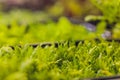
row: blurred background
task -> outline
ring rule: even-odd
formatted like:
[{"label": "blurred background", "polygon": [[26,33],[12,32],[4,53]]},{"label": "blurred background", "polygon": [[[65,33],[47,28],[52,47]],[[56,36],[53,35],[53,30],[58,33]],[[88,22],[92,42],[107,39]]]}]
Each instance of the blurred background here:
[{"label": "blurred background", "polygon": [[120,39],[120,0],[71,0],[0,0],[0,37],[2,37],[2,39],[0,39],[0,43],[3,44],[22,44],[31,43],[52,41],[71,40],[80,40],[100,38],[105,39]]},{"label": "blurred background", "polygon": [[90,14],[97,15],[101,14],[99,10],[96,8],[97,7],[93,5],[90,0],[68,0],[70,1],[66,0],[0,0],[0,6],[1,10],[7,12],[13,9],[25,9],[33,11],[43,11],[50,14],[51,16],[55,16],[56,17],[64,15],[65,16],[69,17],[82,18],[89,14],[90,16]]}]

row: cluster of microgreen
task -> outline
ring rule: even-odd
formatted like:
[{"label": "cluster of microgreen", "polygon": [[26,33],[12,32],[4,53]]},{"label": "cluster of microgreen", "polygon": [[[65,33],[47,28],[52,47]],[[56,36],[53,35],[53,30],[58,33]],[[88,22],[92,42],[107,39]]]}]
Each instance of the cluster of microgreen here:
[{"label": "cluster of microgreen", "polygon": [[108,21],[113,22],[119,22],[120,18],[120,0],[113,0],[115,1],[111,0],[104,0],[106,1],[102,0],[91,0],[94,5],[96,5],[97,8],[100,9],[100,10],[104,16],[104,19],[105,17]]},{"label": "cluster of microgreen", "polygon": [[[20,44],[32,43],[50,41],[54,41],[71,40],[88,39],[96,38],[97,34],[96,33],[98,32],[90,32],[84,27],[80,25],[74,24],[71,23],[67,18],[63,17],[60,18],[58,22],[54,22],[46,17],[46,15],[42,13],[36,13],[32,14],[32,12],[28,12],[24,11],[20,12],[21,11],[14,11],[8,14],[5,14],[1,13],[0,24],[0,37],[3,37],[0,40],[1,45],[4,44],[4,45],[7,44],[7,45]],[[47,20],[45,23],[46,18]],[[19,15],[21,16],[18,16]],[[11,17],[13,18],[10,18]]]},{"label": "cluster of microgreen", "polygon": [[0,48],[0,69],[1,67],[0,74],[0,80],[34,80],[32,79],[37,80],[70,80],[74,79],[77,80],[87,78],[93,78],[102,76],[112,76],[116,75],[120,73],[120,50],[120,46],[118,43],[112,42],[111,43],[103,41],[101,43],[97,43],[93,41],[85,41],[83,45],[83,43],[78,43],[80,44],[76,47],[73,42],[72,41],[68,47],[67,43],[63,44],[65,45],[59,45],[58,49],[57,47],[56,49],[54,46],[42,48],[39,46],[36,48],[31,47],[26,44],[26,45],[21,47],[16,46],[14,50],[9,47],[4,47]]},{"label": "cluster of microgreen", "polygon": [[96,16],[96,20],[101,20],[103,23],[103,21],[107,22],[105,23],[110,25],[105,25],[107,26],[105,27],[109,29],[107,30],[109,30],[113,33],[112,38],[119,38],[120,33],[119,29],[120,31],[120,0],[113,0],[115,1],[111,0],[91,0],[92,3],[101,11],[102,15],[103,16]]},{"label": "cluster of microgreen", "polygon": [[[91,32],[87,30],[84,26],[76,24],[72,24],[67,18],[63,17],[62,17],[57,21],[59,22],[53,22],[48,16],[50,15],[40,12],[35,12],[35,13],[27,11],[22,11],[17,10],[7,13],[0,13],[0,37],[1,37],[0,41],[0,45],[8,45],[21,44],[32,43],[50,41],[54,41],[71,40],[80,40],[87,39],[100,38],[101,34],[105,31],[105,24],[107,24],[103,21],[98,24],[95,32]],[[120,24],[118,23],[113,31],[114,32],[113,37],[114,38],[119,38],[120,30],[119,31],[119,26]]]}]

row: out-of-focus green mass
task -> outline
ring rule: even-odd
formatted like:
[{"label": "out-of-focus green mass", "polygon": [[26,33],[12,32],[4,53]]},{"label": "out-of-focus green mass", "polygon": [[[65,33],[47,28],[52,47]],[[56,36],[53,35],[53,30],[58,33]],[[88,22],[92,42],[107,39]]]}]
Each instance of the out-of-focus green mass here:
[{"label": "out-of-focus green mass", "polygon": [[[120,27],[119,23],[120,25],[120,0],[91,0],[92,3],[101,11],[102,15],[101,21],[102,20],[104,19],[109,23],[111,24],[107,27],[111,26],[112,30],[113,34],[114,32],[113,37],[115,38],[119,38],[120,32],[119,34]],[[112,25],[113,24],[115,25]]]},{"label": "out-of-focus green mass", "polygon": [[[104,1],[102,0],[55,0],[30,0],[32,1],[26,0],[1,0],[0,3],[1,3],[0,22],[0,34],[1,38],[0,41],[1,45],[6,44],[20,44],[41,42],[50,41],[55,41],[70,40],[89,39],[97,38],[101,38],[101,34],[105,32],[106,26],[112,28],[111,33],[112,33],[111,38],[114,39],[119,38],[120,32],[120,1],[118,0],[111,1],[109,0]],[[84,26],[85,25],[76,24],[72,24],[67,17],[71,17],[79,19],[84,18],[85,18],[86,21],[93,20],[100,20],[100,22],[96,25],[94,26],[97,26],[95,32],[91,32],[87,30]],[[51,21],[51,16],[58,17],[58,21],[56,22],[52,20]],[[87,26],[89,28],[89,24],[86,24]],[[88,15],[93,15],[91,16],[86,16]],[[107,35],[106,33],[105,37]]]},{"label": "out-of-focus green mass", "polygon": [[120,21],[120,0],[104,0],[106,1],[102,0],[91,0],[94,5],[96,5],[97,8],[101,11],[105,18],[106,18],[111,22],[113,22],[118,21],[116,22]]},{"label": "out-of-focus green mass", "polygon": [[[6,44],[17,44],[22,43],[20,44],[31,43],[41,42],[50,41],[57,41],[72,40],[87,39],[91,39],[96,37],[96,36],[95,32],[89,32],[86,28],[81,25],[72,24],[66,17],[61,17],[58,22],[55,23],[55,22],[48,18],[46,17],[48,16],[43,13],[39,13],[37,12],[33,14],[31,12],[23,11],[24,12],[18,11],[11,11],[9,15],[1,13],[0,24],[1,24],[0,29],[0,35],[2,38],[0,39],[0,43],[5,45]],[[46,23],[42,22],[43,18],[47,19],[47,21]],[[10,18],[11,17],[13,18]]]}]

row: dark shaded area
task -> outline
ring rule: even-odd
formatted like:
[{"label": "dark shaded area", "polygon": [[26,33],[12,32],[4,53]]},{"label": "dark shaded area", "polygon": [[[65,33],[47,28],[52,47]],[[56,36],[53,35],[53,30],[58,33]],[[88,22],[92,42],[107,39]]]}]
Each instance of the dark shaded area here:
[{"label": "dark shaded area", "polygon": [[3,9],[4,11],[8,11],[15,8],[18,8],[21,9],[19,8],[34,10],[32,11],[37,10],[41,10],[45,9],[46,6],[49,6],[54,4],[55,0],[8,0],[4,1],[1,1],[2,5],[3,5]]},{"label": "dark shaded area", "polygon": [[90,79],[85,79],[88,80],[120,80],[120,76],[119,75],[117,76],[105,77],[98,78]]},{"label": "dark shaded area", "polygon": [[[49,42],[42,43],[34,44],[30,44],[28,45],[34,48],[38,47],[39,46],[42,48],[44,48],[48,46],[48,47],[53,46],[56,48],[57,48],[62,45],[63,47],[66,42],[69,48],[71,42],[74,42],[74,45],[77,47],[81,42],[82,44],[86,41],[84,40],[77,40],[75,41],[70,41],[56,42],[53,43]],[[120,39],[107,39],[104,41],[111,42],[116,42],[120,43]],[[99,39],[93,39],[92,41],[95,41],[99,43],[102,41]],[[8,46],[11,47],[13,50],[14,48],[14,46]],[[23,46],[19,45],[17,46],[21,48]],[[88,40],[90,41],[92,40]]]},{"label": "dark shaded area", "polygon": [[99,10],[93,5],[92,4],[90,1],[91,0],[69,0],[71,1],[63,0],[1,0],[0,3],[2,6],[2,10],[7,12],[13,9],[23,9],[35,11],[45,11],[51,14],[51,15],[58,16],[64,15],[65,16],[69,17],[82,18],[89,14],[93,14],[97,15],[100,14]]}]

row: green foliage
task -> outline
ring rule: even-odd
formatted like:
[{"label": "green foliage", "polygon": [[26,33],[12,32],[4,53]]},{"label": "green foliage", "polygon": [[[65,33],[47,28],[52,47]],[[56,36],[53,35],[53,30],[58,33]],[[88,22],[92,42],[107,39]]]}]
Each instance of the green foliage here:
[{"label": "green foliage", "polygon": [[[88,21],[92,20],[95,21],[99,20],[100,21],[106,23],[104,24],[106,25],[102,26],[103,25],[99,26],[103,28],[103,26],[105,31],[106,27],[112,28],[108,30],[111,30],[112,34],[113,32],[112,38],[116,39],[117,38],[118,39],[119,38],[120,30],[118,27],[120,26],[119,23],[120,25],[120,0],[90,0],[93,4],[94,5],[101,11],[102,15],[100,16],[91,16],[93,15],[87,16],[85,20]],[[98,24],[97,26],[99,27]]]},{"label": "green foliage", "polygon": [[118,22],[120,19],[120,0],[91,0],[94,5],[99,9],[100,9],[100,10],[105,18],[110,22]]},{"label": "green foliage", "polygon": [[6,45],[24,44],[29,43],[33,43],[49,41],[53,42],[54,41],[72,40],[87,39],[91,39],[96,37],[96,33],[94,32],[89,32],[84,26],[72,24],[67,18],[63,17],[61,17],[57,23],[53,22],[48,16],[48,15],[41,12],[37,12],[33,13],[28,11],[12,11],[7,14],[1,13],[0,24],[1,24],[0,29],[0,37],[3,37],[0,40],[0,44],[3,45],[3,44]]},{"label": "green foliage", "polygon": [[[105,31],[106,23],[104,22],[105,18],[103,17],[94,17],[95,20],[96,19],[102,19],[102,21],[97,25],[97,29],[96,32],[89,32],[84,26],[80,25],[76,25],[71,23],[68,19],[64,17],[60,17],[58,21],[56,23],[52,21],[48,14],[41,12],[33,12],[27,11],[21,10],[23,11],[17,10],[15,10],[8,13],[0,13],[0,37],[1,37],[0,41],[0,45],[13,45],[20,44],[33,43],[49,41],[53,42],[56,41],[71,40],[90,39],[97,38],[101,37],[101,34]],[[118,28],[120,24],[117,24],[117,26],[114,30],[113,38],[119,38],[119,30]],[[91,16],[92,17],[93,19],[93,16]],[[90,16],[88,19],[89,20]]]},{"label": "green foliage", "polygon": [[35,49],[27,45],[26,45],[21,48],[20,48],[16,46],[15,49],[16,50],[13,50],[9,47],[4,47],[0,48],[0,69],[1,67],[0,74],[0,79],[3,80],[27,80],[51,80],[66,80],[77,79],[90,78],[104,76],[111,76],[116,75],[120,73],[120,61],[119,56],[120,58],[119,52],[120,54],[120,48],[118,43],[112,42],[110,43],[103,41],[101,43],[97,43],[93,41],[85,41],[85,43],[84,44],[80,43],[77,47],[73,45],[75,43],[73,42],[70,43],[70,47],[68,47],[66,43],[63,45],[59,45],[59,47],[58,48],[50,47],[42,48],[38,46],[36,49],[35,47]]}]

